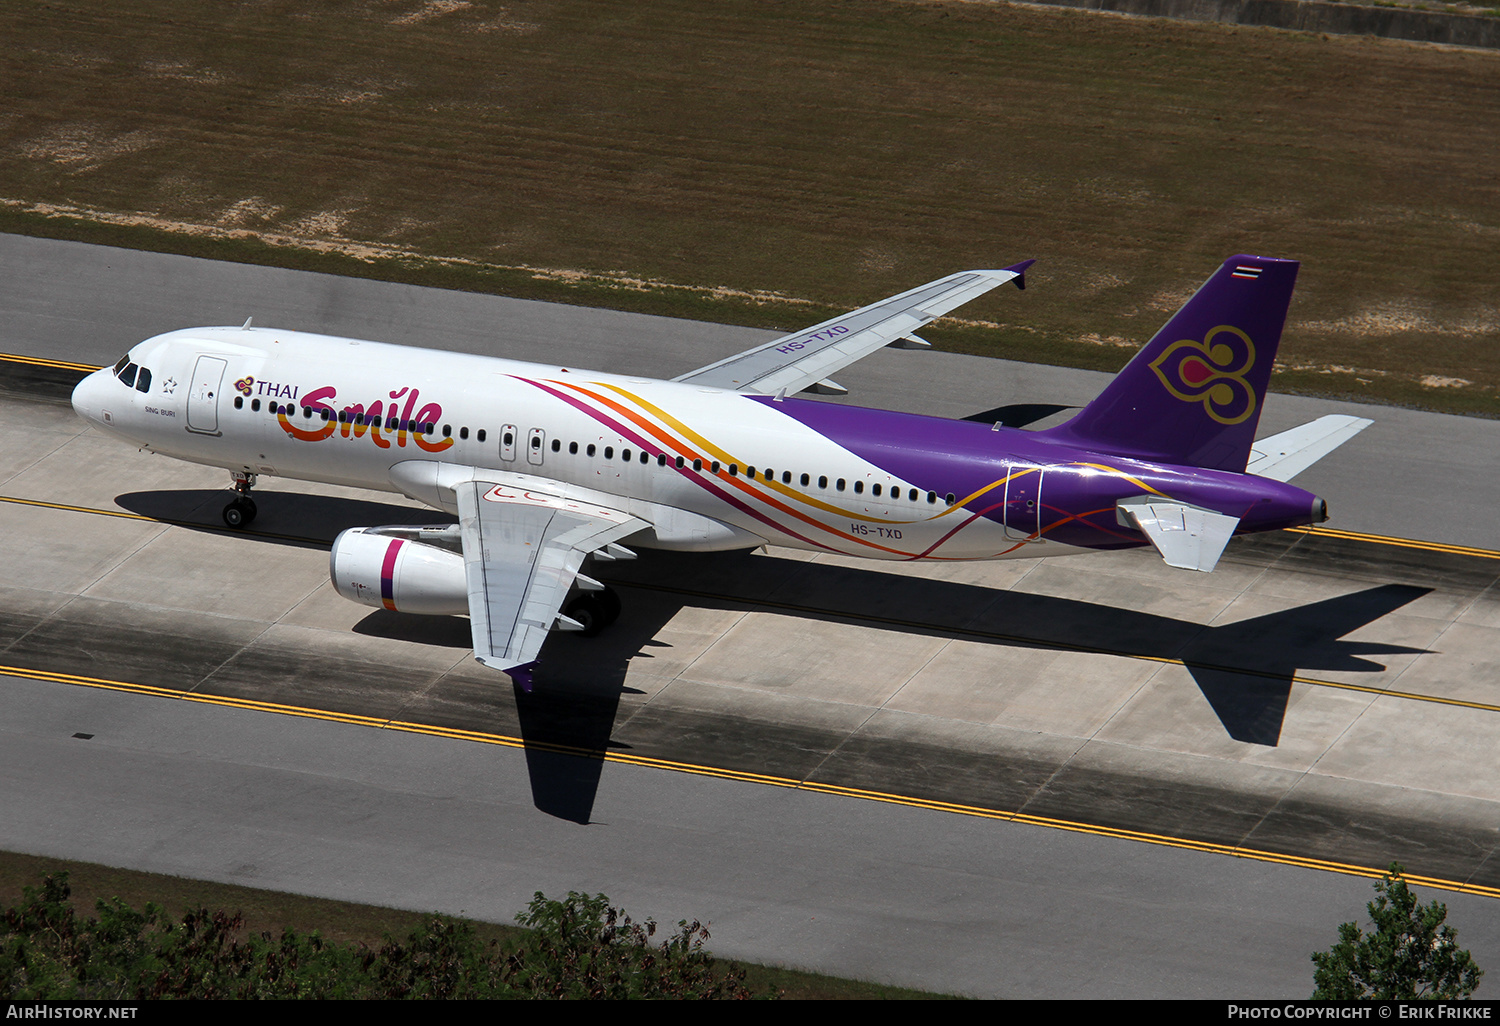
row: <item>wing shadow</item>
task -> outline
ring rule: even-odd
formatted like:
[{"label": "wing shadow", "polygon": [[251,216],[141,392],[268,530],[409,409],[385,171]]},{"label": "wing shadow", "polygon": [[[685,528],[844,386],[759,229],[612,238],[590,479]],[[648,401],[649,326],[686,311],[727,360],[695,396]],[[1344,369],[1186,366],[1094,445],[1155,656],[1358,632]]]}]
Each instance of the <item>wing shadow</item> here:
[{"label": "wing shadow", "polygon": [[[421,709],[412,715],[441,726],[520,735],[535,808],[551,816],[585,825],[590,823],[607,751],[630,748],[612,738],[623,696],[643,694],[624,680],[633,660],[649,660],[653,649],[670,647],[654,639],[682,608],[681,600],[648,592],[634,593],[614,625],[593,639],[556,631],[546,642],[529,692],[497,672],[469,662],[460,672],[448,674],[421,696]],[[416,616],[375,609],[353,626],[355,634],[445,647],[461,653],[472,648],[469,619],[459,616]]]}]

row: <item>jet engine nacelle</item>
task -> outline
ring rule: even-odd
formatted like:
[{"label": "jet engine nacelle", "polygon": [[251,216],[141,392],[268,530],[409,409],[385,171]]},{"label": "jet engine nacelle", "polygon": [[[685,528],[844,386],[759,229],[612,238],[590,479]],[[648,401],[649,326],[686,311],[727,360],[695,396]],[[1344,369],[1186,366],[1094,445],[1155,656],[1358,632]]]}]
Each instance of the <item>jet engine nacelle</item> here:
[{"label": "jet engine nacelle", "polygon": [[453,548],[420,540],[423,536],[448,540],[446,531],[414,527],[410,528],[356,528],[343,531],[334,541],[330,557],[330,574],[333,585],[341,596],[364,605],[402,612],[435,615],[468,615],[469,607],[463,556]]}]

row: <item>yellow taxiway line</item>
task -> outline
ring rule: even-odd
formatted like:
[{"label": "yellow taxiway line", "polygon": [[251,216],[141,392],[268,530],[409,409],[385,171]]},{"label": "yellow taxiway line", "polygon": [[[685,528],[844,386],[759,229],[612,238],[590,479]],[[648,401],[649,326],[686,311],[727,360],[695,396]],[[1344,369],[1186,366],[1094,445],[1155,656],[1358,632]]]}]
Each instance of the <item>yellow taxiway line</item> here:
[{"label": "yellow taxiway line", "polygon": [[[628,765],[798,790],[1048,828],[1368,878],[1381,878],[1384,869],[1227,844],[1077,822],[1056,818],[870,790],[628,754],[552,744],[529,744],[522,738],[287,705],[204,694],[154,686],[0,664],[0,676],[31,679],[293,716],[521,749],[528,748]],[[1484,897],[1500,898],[1500,887],[1409,874],[1405,877],[1410,883]]]},{"label": "yellow taxiway line", "polygon": [[88,364],[9,354],[0,354],[0,361],[79,371],[89,373],[101,369],[100,367]]}]

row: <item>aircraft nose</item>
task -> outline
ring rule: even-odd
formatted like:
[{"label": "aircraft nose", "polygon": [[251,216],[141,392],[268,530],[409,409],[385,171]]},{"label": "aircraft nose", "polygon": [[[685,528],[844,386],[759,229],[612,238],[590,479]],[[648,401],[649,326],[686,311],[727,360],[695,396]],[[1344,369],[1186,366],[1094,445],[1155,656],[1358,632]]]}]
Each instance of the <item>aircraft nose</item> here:
[{"label": "aircraft nose", "polygon": [[76,413],[84,419],[92,423],[100,422],[104,395],[109,383],[110,372],[104,368],[88,375],[77,384],[71,395],[71,403]]}]

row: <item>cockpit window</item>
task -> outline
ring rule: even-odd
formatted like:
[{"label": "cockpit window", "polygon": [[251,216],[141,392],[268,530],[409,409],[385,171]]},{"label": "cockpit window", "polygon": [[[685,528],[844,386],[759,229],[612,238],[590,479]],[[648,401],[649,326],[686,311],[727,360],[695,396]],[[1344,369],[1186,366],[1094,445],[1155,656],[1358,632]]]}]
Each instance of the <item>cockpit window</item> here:
[{"label": "cockpit window", "polygon": [[130,361],[129,353],[123,355],[113,368],[113,372],[117,377],[123,369],[127,366]]},{"label": "cockpit window", "polygon": [[135,384],[136,389],[143,393],[149,393],[151,385],[151,372],[146,367],[140,367]]},{"label": "cockpit window", "polygon": [[137,365],[133,363],[129,363],[122,371],[116,372],[119,378],[127,387],[133,387],[135,382],[138,369]]}]

